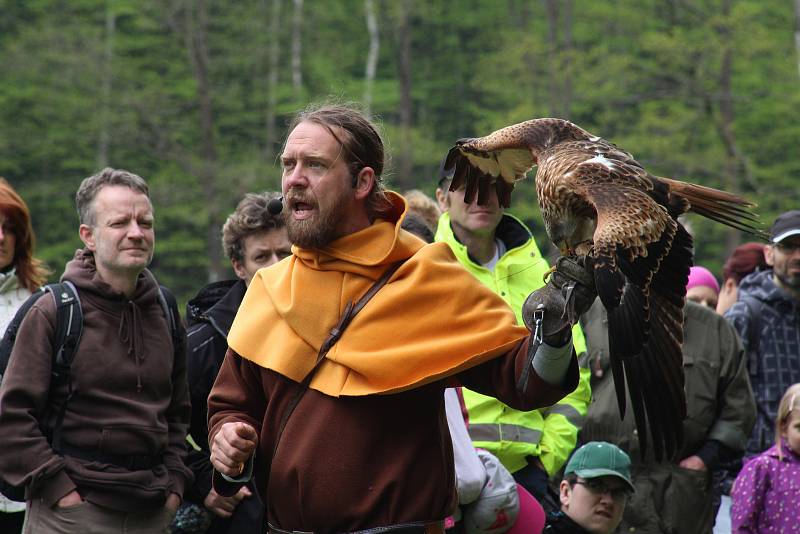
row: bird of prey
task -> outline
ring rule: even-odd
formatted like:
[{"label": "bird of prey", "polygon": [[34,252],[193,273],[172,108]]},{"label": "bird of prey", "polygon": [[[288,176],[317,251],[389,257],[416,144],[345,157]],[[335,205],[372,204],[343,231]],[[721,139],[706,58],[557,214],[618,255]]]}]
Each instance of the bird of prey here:
[{"label": "bird of prey", "polygon": [[534,119],[504,128],[484,137],[460,139],[442,162],[441,177],[452,178],[450,190],[465,188],[465,202],[486,203],[492,187],[496,190],[501,207],[508,207],[514,184],[537,165],[536,184],[539,205],[548,235],[564,256],[584,256],[592,269],[597,293],[608,314],[610,359],[621,418],[626,413],[626,382],[643,455],[647,449],[649,428],[655,459],[674,458],[681,448],[686,407],[681,346],[683,341],[683,311],[689,270],[692,263],[692,238],[676,218],[688,210],[741,230],[763,236],[750,209],[755,206],[739,196],[715,189],[652,175],[626,151],[564,119]]}]

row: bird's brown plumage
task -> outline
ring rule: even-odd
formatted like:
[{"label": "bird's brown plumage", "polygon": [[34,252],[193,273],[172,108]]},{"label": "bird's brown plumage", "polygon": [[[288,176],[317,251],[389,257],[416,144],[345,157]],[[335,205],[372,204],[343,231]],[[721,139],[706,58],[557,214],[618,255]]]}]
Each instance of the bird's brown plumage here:
[{"label": "bird's brown plumage", "polygon": [[754,205],[727,192],[649,174],[629,153],[567,121],[558,119],[535,119],[498,130],[485,137],[459,140],[444,159],[441,174],[452,178],[451,191],[465,186],[465,201],[483,203],[491,187],[497,191],[501,206],[508,207],[513,185],[537,165],[536,184],[539,202],[548,237],[564,253],[590,256],[598,295],[608,312],[611,363],[621,416],[626,411],[626,382],[643,452],[651,436],[655,458],[673,457],[680,451],[686,407],[681,346],[683,341],[683,310],[689,269],[692,263],[692,239],[676,218],[689,210],[730,226],[761,235],[754,215],[748,210]]}]

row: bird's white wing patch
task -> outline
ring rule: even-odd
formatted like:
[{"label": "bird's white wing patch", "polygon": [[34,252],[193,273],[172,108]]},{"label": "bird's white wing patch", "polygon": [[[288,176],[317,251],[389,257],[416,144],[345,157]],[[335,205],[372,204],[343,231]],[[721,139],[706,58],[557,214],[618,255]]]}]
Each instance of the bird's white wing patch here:
[{"label": "bird's white wing patch", "polygon": [[582,165],[587,164],[599,164],[605,167],[610,170],[614,170],[614,162],[606,158],[601,154],[597,154],[596,156],[592,158],[581,163]]}]

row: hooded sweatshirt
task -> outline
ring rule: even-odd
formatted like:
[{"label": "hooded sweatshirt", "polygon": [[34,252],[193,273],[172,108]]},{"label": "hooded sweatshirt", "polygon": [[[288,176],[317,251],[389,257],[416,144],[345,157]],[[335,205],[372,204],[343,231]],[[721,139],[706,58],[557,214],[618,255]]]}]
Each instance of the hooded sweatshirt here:
[{"label": "hooded sweatshirt", "polygon": [[[38,300],[23,320],[0,393],[0,432],[4,437],[4,445],[0,451],[0,470],[11,484],[26,486],[26,498],[43,498],[47,505],[52,505],[72,490],[77,490],[85,500],[117,510],[128,511],[162,507],[169,493],[181,494],[192,473],[184,466],[185,440],[190,413],[185,363],[185,343],[174,351],[170,328],[158,298],[158,285],[147,269],[140,274],[133,295],[129,298],[113,289],[99,278],[92,253],[85,249],[77,251],[61,278],[76,285],[83,310],[83,330],[71,367],[73,395],[63,419],[62,436],[65,447],[110,455],[156,457],[156,464],[149,469],[129,469],[115,464],[88,460],[54,451],[40,427],[51,404],[66,397],[67,384],[50,393],[53,342],[56,320],[54,300],[48,294]],[[179,325],[179,339],[185,340],[185,331]]]}]

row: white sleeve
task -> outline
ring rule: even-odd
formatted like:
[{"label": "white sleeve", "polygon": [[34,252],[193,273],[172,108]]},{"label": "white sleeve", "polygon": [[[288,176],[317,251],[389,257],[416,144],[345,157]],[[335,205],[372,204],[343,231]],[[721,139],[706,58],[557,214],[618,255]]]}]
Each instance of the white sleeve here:
[{"label": "white sleeve", "polygon": [[472,444],[461,410],[458,394],[454,388],[449,388],[444,391],[447,420],[453,446],[459,504],[463,505],[473,502],[479,497],[486,479],[486,472],[483,464]]}]

